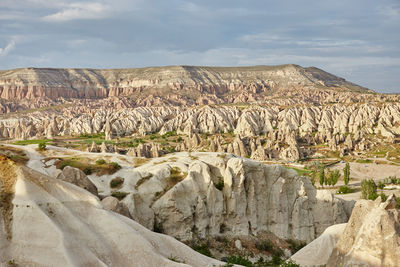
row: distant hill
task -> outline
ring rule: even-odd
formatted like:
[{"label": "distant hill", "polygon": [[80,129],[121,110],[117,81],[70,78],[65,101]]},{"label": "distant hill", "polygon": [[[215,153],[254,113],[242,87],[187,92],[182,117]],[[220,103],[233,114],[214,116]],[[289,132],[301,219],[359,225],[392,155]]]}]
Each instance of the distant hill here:
[{"label": "distant hill", "polygon": [[133,99],[156,98],[169,102],[174,101],[186,103],[202,103],[202,101],[215,103],[261,100],[278,92],[287,91],[293,92],[304,90],[335,90],[343,92],[371,93],[373,91],[358,85],[314,67],[304,68],[298,65],[288,64],[290,65],[268,66],[228,67],[177,66],[119,69],[66,69],[44,68],[28,68],[0,71],[0,98],[11,100],[15,99],[58,98],[103,98],[115,96],[128,96]]}]

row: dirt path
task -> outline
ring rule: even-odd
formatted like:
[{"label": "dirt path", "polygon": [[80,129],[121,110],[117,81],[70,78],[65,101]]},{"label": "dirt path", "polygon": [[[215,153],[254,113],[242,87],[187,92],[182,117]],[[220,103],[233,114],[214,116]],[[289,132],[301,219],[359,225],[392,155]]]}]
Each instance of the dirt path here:
[{"label": "dirt path", "polygon": [[[364,163],[358,163],[350,162],[350,175],[352,183],[358,181],[358,183],[364,179],[373,179],[377,181],[384,179],[390,176],[395,176],[400,177],[400,166],[396,165],[386,164]],[[335,170],[339,170],[343,176],[343,168],[345,167],[345,163],[338,163],[328,169]],[[342,183],[344,182],[339,180],[338,184],[339,186],[341,181]]]}]

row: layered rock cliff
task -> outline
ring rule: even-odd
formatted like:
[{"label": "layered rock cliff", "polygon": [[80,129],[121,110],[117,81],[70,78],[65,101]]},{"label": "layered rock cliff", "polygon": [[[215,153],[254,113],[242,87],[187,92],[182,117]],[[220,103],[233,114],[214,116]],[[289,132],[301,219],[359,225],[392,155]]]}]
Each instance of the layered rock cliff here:
[{"label": "layered rock cliff", "polygon": [[286,89],[307,89],[332,88],[338,91],[369,92],[369,90],[316,68],[304,68],[297,65],[282,65],[280,66],[226,67],[205,67],[183,66],[159,67],[135,69],[60,69],[30,68],[0,71],[0,98],[9,100],[18,99],[24,99],[47,98],[51,99],[64,98],[102,98],[116,96],[131,96],[138,102],[154,101],[164,101],[174,104],[212,103],[253,101],[266,98],[271,92]]}]

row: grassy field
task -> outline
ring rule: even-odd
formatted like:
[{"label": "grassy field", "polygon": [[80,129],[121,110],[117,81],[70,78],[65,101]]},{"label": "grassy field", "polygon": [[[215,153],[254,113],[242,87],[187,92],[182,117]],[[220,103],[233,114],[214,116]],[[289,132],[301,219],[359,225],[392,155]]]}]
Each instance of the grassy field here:
[{"label": "grassy field", "polygon": [[21,140],[13,142],[12,144],[16,145],[20,145],[24,146],[25,145],[38,144],[43,143],[48,144],[46,143],[54,142],[54,139],[34,139],[30,140]]},{"label": "grassy field", "polygon": [[312,172],[312,170],[308,170],[302,169],[291,167],[287,167],[287,168],[295,170],[298,174],[298,175],[303,176],[309,176]]}]

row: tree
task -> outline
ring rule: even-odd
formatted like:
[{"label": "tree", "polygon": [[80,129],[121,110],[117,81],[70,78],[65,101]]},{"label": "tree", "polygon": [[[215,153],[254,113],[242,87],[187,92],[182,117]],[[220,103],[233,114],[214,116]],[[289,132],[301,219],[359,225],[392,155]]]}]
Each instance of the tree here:
[{"label": "tree", "polygon": [[373,179],[364,179],[361,183],[361,194],[363,199],[367,199],[374,200],[378,197],[377,190],[377,186],[374,181]]},{"label": "tree", "polygon": [[322,187],[323,187],[323,186],[325,182],[325,166],[321,166],[323,167],[320,167],[319,174],[319,182]]},{"label": "tree", "polygon": [[312,171],[310,174],[310,180],[313,186],[315,186],[316,178],[317,180],[317,174],[319,174],[315,171]]},{"label": "tree", "polygon": [[337,185],[336,184],[338,181],[340,177],[340,173],[339,170],[335,170],[334,172],[333,170],[333,185]]},{"label": "tree", "polygon": [[340,176],[340,174],[339,170],[335,170],[333,171],[329,171],[329,175],[327,181],[328,179],[328,184],[333,186],[336,185],[337,182]]},{"label": "tree", "polygon": [[385,184],[381,181],[379,181],[378,185],[379,189],[383,190],[385,186]]},{"label": "tree", "polygon": [[344,181],[345,185],[349,185],[348,184],[350,180],[350,166],[348,162],[347,162],[343,170],[344,176]]},{"label": "tree", "polygon": [[332,184],[331,176],[331,172],[329,169],[326,177],[325,175],[325,185],[331,186]]}]

